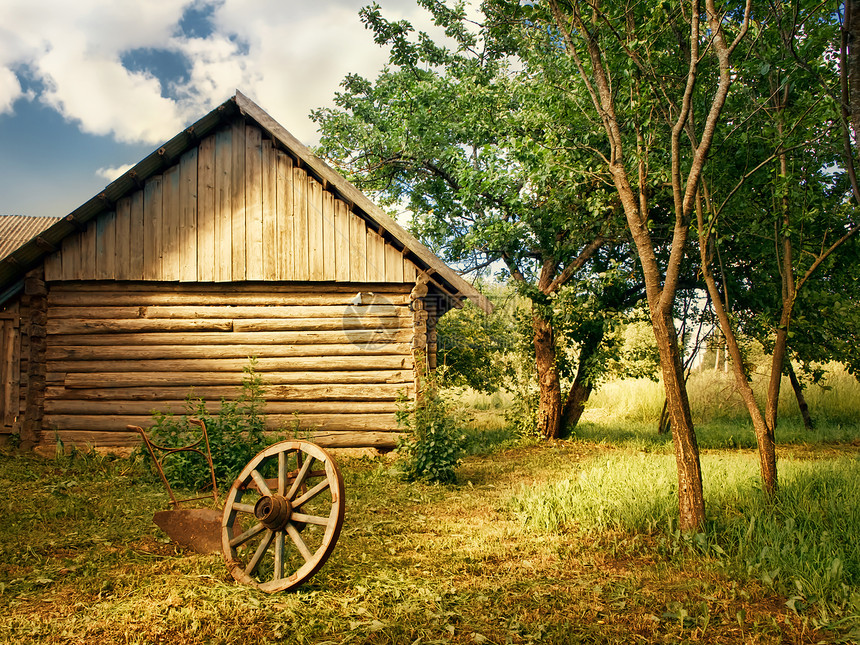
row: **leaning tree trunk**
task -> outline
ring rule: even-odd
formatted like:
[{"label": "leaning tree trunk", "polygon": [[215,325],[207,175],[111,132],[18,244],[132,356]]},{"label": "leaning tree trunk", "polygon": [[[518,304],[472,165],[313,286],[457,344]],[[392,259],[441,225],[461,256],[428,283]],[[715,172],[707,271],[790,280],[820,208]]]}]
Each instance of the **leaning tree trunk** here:
[{"label": "leaning tree trunk", "polygon": [[568,437],[580,420],[586,404],[593,390],[593,378],[591,365],[604,338],[602,325],[598,331],[587,334],[581,345],[578,361],[577,372],[564,405],[561,422],[561,436]]},{"label": "leaning tree trunk", "polygon": [[577,375],[572,385],[563,409],[561,425],[563,436],[570,436],[577,425],[581,417],[589,397],[593,390],[593,386],[580,375],[581,369]]},{"label": "leaning tree trunk", "polygon": [[658,434],[665,434],[669,432],[670,428],[669,416],[668,411],[668,399],[664,397],[664,400],[657,426]]},{"label": "leaning tree trunk", "polygon": [[775,493],[777,486],[777,468],[774,433],[773,427],[768,425],[766,417],[762,412],[756,399],[744,367],[744,362],[737,339],[717,287],[708,255],[708,239],[702,209],[697,207],[697,221],[699,232],[699,246],[701,262],[701,271],[711,298],[713,307],[726,343],[726,349],[730,359],[737,389],[743,400],[752,421],[757,442],[760,460],[760,469],[764,490],[769,493]]},{"label": "leaning tree trunk", "polygon": [[552,326],[550,322],[536,313],[533,317],[534,343],[539,389],[539,403],[537,419],[537,431],[543,438],[554,439],[559,437],[561,428],[561,414],[562,410],[560,381],[555,358],[555,346]]},{"label": "leaning tree trunk", "polygon": [[803,391],[803,387],[798,378],[794,370],[790,360],[786,360],[785,365],[798,405],[806,431],[813,431],[814,425]]}]

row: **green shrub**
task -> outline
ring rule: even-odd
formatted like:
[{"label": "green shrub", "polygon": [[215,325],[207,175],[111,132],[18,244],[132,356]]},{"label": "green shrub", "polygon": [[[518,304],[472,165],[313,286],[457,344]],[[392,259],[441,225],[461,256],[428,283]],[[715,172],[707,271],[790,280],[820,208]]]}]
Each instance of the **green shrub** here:
[{"label": "green shrub", "polygon": [[[180,416],[158,413],[153,414],[154,424],[148,431],[149,438],[161,447],[172,448],[189,445],[201,437],[200,427],[189,423],[189,419],[196,418],[202,420],[206,426],[216,479],[219,487],[229,486],[248,462],[260,451],[272,442],[264,436],[265,420],[263,412],[264,403],[261,377],[255,372],[253,359],[245,369],[240,396],[235,401],[221,400],[219,411],[213,415],[209,413],[207,404],[202,398],[190,396],[186,401],[187,412]],[[182,452],[169,455],[163,461],[164,472],[172,487],[189,490],[204,490],[211,487],[211,478],[205,458],[194,452]],[[151,459],[146,449],[142,447],[139,451],[147,462]],[[198,447],[205,451],[205,446],[201,443]]]},{"label": "green shrub", "polygon": [[399,441],[398,450],[402,456],[401,463],[404,477],[411,481],[421,479],[432,482],[445,483],[452,483],[456,481],[456,469],[460,462],[464,451],[465,436],[454,417],[450,404],[439,391],[435,381],[430,380],[425,385],[423,394],[419,402],[410,402],[402,398],[397,414],[398,423],[406,432],[406,436]]}]

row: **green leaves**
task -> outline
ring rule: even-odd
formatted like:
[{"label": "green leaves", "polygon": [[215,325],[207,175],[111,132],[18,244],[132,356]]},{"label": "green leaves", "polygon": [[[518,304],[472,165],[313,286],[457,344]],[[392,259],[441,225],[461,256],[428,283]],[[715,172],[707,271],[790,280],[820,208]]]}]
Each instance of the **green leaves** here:
[{"label": "green leaves", "polygon": [[431,379],[422,383],[423,392],[418,401],[401,400],[397,416],[398,422],[406,432],[406,436],[399,441],[398,450],[402,457],[401,464],[404,477],[410,481],[425,480],[434,483],[450,484],[456,482],[456,469],[462,458],[466,438],[451,406],[438,389],[437,383]]},{"label": "green leaves", "polygon": [[564,265],[578,254],[601,227],[610,227],[606,195],[600,182],[592,181],[596,169],[582,153],[582,145],[590,145],[589,129],[580,127],[580,115],[553,79],[524,68],[511,48],[514,26],[505,31],[492,15],[480,26],[467,20],[463,3],[451,5],[435,0],[421,0],[436,24],[443,27],[447,38],[435,43],[406,23],[388,21],[377,4],[362,11],[362,18],[379,43],[389,46],[389,66],[372,82],[349,75],[336,99],[337,109],[317,110],[312,115],[322,130],[320,154],[329,158],[357,184],[382,203],[410,208],[414,233],[447,260],[467,267],[504,259],[509,271],[533,280],[543,258],[551,256]]},{"label": "green leaves", "polygon": [[503,307],[496,306],[496,310],[491,314],[486,314],[468,301],[462,309],[450,311],[437,322],[437,360],[440,367],[440,379],[447,385],[458,387],[470,387],[478,391],[489,393],[497,391],[503,385],[500,376],[502,356],[514,343],[514,335]]},{"label": "green leaves", "polygon": [[[157,413],[153,415],[154,424],[148,431],[150,438],[156,443],[167,448],[184,447],[196,441],[202,436],[199,427],[188,423],[189,418],[201,419],[206,425],[215,475],[219,486],[229,485],[252,458],[270,443],[263,434],[265,424],[263,409],[265,403],[262,391],[262,379],[254,370],[254,360],[245,369],[241,394],[236,401],[222,400],[217,414],[209,414],[205,401],[190,394],[186,400],[187,413],[178,417],[168,414]],[[193,491],[205,489],[212,486],[208,464],[202,455],[190,452],[179,452],[167,456],[163,463],[165,474],[172,487]],[[147,462],[151,456],[142,448],[139,452]]]}]

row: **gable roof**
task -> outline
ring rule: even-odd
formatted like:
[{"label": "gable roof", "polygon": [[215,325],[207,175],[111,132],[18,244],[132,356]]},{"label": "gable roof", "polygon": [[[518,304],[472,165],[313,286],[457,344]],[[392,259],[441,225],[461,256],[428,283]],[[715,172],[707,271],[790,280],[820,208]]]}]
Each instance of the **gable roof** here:
[{"label": "gable roof", "polygon": [[139,189],[147,179],[164,171],[179,160],[182,155],[219,127],[239,115],[262,129],[274,142],[297,160],[324,188],[352,206],[352,212],[370,224],[392,245],[428,275],[430,282],[455,301],[467,298],[488,313],[493,307],[486,298],[345,179],[311,151],[251,100],[237,91],[236,95],[187,128],[106,187],[102,192],[10,252],[0,254],[0,304],[19,290],[24,274],[60,248],[62,240],[83,230],[88,222],[101,214],[114,209],[117,201]]}]

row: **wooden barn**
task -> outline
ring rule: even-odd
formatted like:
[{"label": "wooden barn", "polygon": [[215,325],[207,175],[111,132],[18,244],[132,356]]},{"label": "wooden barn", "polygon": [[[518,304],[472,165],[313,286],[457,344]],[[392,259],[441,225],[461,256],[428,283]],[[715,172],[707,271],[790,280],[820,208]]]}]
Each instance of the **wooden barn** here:
[{"label": "wooden barn", "polygon": [[268,424],[272,431],[296,425],[320,444],[333,447],[393,447],[398,429],[394,415],[399,391],[412,394],[420,371],[435,367],[435,325],[438,317],[468,298],[487,311],[491,305],[471,286],[245,96],[239,93],[165,144],[85,204],[15,248],[0,261],[0,304],[2,321],[0,414],[4,433],[17,433],[25,446],[51,450],[59,437],[66,445],[122,447],[138,441],[125,425],[150,425],[152,411],[183,413],[190,392],[217,407],[221,399],[235,399],[251,356],[264,382]]}]

